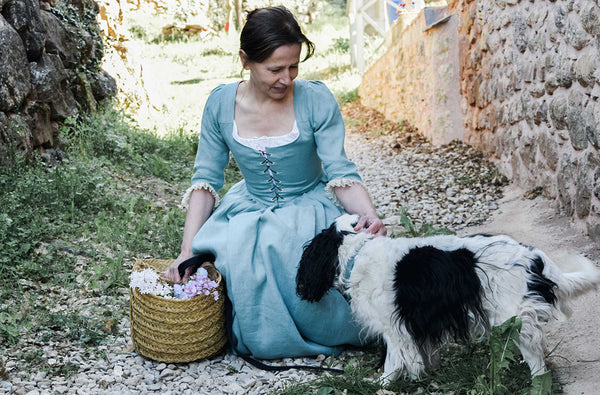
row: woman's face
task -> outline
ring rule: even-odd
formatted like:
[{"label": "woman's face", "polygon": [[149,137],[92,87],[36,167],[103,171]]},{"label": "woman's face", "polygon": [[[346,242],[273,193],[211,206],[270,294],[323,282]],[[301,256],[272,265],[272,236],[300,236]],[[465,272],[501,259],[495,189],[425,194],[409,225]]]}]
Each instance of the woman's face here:
[{"label": "woman's face", "polygon": [[240,50],[240,56],[245,69],[250,70],[250,85],[260,93],[274,100],[280,100],[286,97],[292,86],[293,80],[298,76],[298,67],[301,50],[301,44],[289,44],[278,47],[271,55],[271,56],[261,63],[249,61],[244,51]]}]

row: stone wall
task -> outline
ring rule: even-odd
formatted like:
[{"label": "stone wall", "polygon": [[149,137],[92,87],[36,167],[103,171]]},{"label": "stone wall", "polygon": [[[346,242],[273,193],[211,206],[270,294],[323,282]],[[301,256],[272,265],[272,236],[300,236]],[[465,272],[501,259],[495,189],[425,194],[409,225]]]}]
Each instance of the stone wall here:
[{"label": "stone wall", "polygon": [[[407,120],[434,143],[447,143],[456,139],[462,139],[462,117],[458,97],[459,91],[458,30],[458,19],[455,14],[439,25],[427,27],[424,15],[401,14],[386,38],[389,43],[387,53],[367,70],[359,89],[359,94],[364,105],[378,110],[391,120],[396,121]],[[444,19],[443,13],[438,19]]]},{"label": "stone wall", "polygon": [[114,79],[99,67],[103,53],[102,42],[96,20],[98,5],[92,0],[0,0],[0,166],[10,150],[30,151],[35,148],[50,148],[57,144],[58,122],[82,112],[94,111],[99,101],[115,95],[116,87]]},{"label": "stone wall", "polygon": [[471,1],[456,1],[455,7],[460,19],[459,34],[462,39],[460,48],[462,108],[465,118],[465,141],[495,159],[501,171],[518,184],[528,188],[541,187],[545,196],[555,200],[559,208],[574,219],[576,224],[600,242],[600,8],[597,0],[533,1],[501,0]]},{"label": "stone wall", "polygon": [[[460,85],[458,95],[454,96],[452,91],[447,92],[449,99],[458,101],[463,122],[458,135],[462,135],[464,141],[490,157],[502,172],[518,185],[526,189],[540,188],[545,196],[556,202],[556,207],[572,218],[575,225],[594,239],[600,241],[600,10],[599,0],[556,0],[552,1],[528,0],[456,0],[447,2],[457,21]],[[368,103],[377,95],[386,97],[386,103],[372,106],[383,109],[395,97],[403,95],[414,82],[408,77],[388,86],[381,84],[378,89],[392,91],[383,93],[361,88],[361,99]],[[389,78],[385,72],[372,73],[385,62],[388,69],[405,66],[408,50],[386,53],[394,59],[381,59],[366,73],[363,84],[372,84],[368,80]],[[408,110],[398,116],[422,128],[419,117]],[[411,94],[427,97],[427,91],[419,90]],[[422,32],[422,41],[427,38],[427,32]],[[425,136],[433,133],[423,129]]]}]

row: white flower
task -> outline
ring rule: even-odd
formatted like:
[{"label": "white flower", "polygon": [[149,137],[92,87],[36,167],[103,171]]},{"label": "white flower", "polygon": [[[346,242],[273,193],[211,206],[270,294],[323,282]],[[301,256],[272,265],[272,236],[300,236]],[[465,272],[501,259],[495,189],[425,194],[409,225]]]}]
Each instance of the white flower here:
[{"label": "white flower", "polygon": [[141,294],[150,294],[160,296],[168,296],[171,292],[171,288],[167,285],[161,282],[158,274],[153,269],[145,269],[141,271],[133,271],[130,275],[130,287],[138,289]]}]

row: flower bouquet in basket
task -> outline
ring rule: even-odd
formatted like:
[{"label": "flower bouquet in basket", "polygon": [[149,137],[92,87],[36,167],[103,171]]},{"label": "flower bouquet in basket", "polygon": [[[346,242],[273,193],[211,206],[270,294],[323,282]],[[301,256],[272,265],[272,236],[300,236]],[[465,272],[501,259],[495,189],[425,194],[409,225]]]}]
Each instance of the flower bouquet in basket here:
[{"label": "flower bouquet in basket", "polygon": [[225,289],[221,275],[212,262],[203,262],[185,284],[168,284],[160,275],[172,264],[173,260],[139,259],[135,260],[130,279],[130,316],[132,341],[135,348],[140,354],[152,359],[163,362],[188,362],[210,357],[219,353],[227,341],[224,310]]}]

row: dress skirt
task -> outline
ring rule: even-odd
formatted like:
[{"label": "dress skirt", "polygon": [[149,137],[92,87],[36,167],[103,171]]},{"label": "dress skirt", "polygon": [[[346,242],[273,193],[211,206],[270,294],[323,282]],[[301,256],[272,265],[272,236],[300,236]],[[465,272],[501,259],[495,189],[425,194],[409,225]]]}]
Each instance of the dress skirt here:
[{"label": "dress skirt", "polygon": [[195,254],[210,251],[216,256],[216,266],[226,281],[227,293],[233,305],[231,329],[235,351],[263,359],[308,356],[320,354],[336,354],[342,350],[344,345],[358,346],[364,343],[358,327],[353,320],[349,303],[340,292],[332,288],[320,302],[312,303],[300,300],[296,292],[296,274],[304,246],[318,233],[329,226],[342,211],[325,192],[325,183],[321,182],[304,194],[276,202],[268,203],[257,199],[247,190],[245,181],[241,181],[231,188],[194,238],[193,249]]}]

